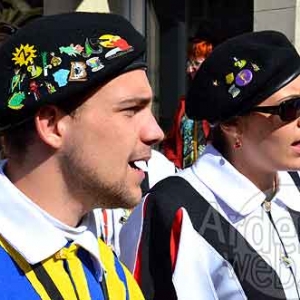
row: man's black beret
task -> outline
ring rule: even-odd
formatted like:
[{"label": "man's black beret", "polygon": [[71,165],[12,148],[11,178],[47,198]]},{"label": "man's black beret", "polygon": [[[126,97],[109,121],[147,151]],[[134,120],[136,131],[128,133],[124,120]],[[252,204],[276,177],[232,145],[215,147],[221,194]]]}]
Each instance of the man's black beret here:
[{"label": "man's black beret", "polygon": [[274,31],[262,31],[239,35],[226,41],[215,48],[210,56],[204,61],[191,84],[186,100],[186,113],[190,118],[200,120],[205,119],[212,123],[224,121],[234,116],[241,115],[264,100],[296,78],[300,73],[300,58],[294,47],[284,34]]},{"label": "man's black beret", "polygon": [[145,50],[145,41],[142,35],[124,18],[115,14],[101,13],[75,12],[44,17],[35,20],[18,30],[0,49],[0,133],[8,130],[30,118],[34,115],[38,108],[45,104],[59,104],[89,93],[109,80],[127,71],[138,68],[145,68],[146,64],[143,58]]}]

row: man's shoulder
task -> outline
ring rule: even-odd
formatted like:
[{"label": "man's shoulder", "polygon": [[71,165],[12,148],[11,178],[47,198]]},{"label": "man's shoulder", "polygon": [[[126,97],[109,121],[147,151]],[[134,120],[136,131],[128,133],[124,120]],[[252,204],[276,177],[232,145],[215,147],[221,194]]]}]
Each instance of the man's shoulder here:
[{"label": "man's shoulder", "polygon": [[23,299],[39,299],[38,295],[36,294],[27,278],[16,262],[11,256],[9,252],[3,248],[3,244],[2,246],[0,242],[0,267],[1,265],[0,272],[0,299],[19,299],[21,294]]}]

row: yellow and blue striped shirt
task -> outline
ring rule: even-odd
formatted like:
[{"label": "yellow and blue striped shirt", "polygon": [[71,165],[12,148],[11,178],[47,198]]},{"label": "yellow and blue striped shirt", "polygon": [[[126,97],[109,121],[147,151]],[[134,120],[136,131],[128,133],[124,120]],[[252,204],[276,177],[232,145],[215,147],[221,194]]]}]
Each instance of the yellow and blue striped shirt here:
[{"label": "yellow and blue striped shirt", "polygon": [[130,273],[120,262],[114,253],[99,238],[99,249],[105,269],[103,278],[101,282],[98,281],[92,261],[91,255],[81,247],[74,244],[68,245],[47,259],[39,263],[32,265],[30,264],[0,236],[0,299],[5,300],[26,299],[61,300],[108,300],[140,300],[144,299],[140,290]]}]

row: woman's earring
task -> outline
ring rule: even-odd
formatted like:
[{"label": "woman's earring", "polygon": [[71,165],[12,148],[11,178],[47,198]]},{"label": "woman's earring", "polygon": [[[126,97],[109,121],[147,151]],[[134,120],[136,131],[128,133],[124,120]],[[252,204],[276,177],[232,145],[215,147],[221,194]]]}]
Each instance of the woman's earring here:
[{"label": "woman's earring", "polygon": [[242,147],[242,145],[241,141],[238,139],[237,138],[233,146],[234,149],[238,149]]}]

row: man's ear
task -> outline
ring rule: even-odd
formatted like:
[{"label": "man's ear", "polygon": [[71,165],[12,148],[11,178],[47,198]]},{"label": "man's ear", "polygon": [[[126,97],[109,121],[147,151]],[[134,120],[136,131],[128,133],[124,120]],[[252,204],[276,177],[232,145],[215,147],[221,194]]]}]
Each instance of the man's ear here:
[{"label": "man's ear", "polygon": [[55,149],[57,149],[61,146],[62,142],[62,138],[66,130],[67,123],[67,119],[70,118],[67,114],[57,107],[53,105],[45,105],[39,109],[35,116],[35,123],[38,134],[42,141]]}]

